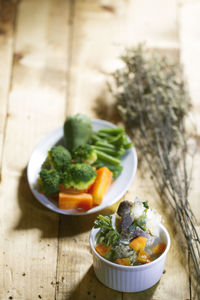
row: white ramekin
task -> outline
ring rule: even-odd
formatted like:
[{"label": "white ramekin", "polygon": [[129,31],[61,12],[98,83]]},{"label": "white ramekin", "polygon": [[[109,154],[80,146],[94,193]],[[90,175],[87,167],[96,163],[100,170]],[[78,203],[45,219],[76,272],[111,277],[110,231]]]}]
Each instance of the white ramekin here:
[{"label": "white ramekin", "polygon": [[164,252],[155,260],[153,262],[142,265],[136,266],[126,266],[118,265],[107,260],[100,256],[96,251],[94,247],[96,242],[95,238],[97,233],[100,229],[92,229],[90,235],[90,245],[92,250],[93,258],[93,264],[95,273],[100,282],[101,282],[106,286],[112,289],[123,292],[137,292],[145,290],[151,287],[157,283],[160,279],[162,275],[164,268],[165,258],[170,246],[170,238],[168,233],[166,229],[163,225],[160,225],[159,230],[159,235],[162,242],[166,243],[166,248]]}]

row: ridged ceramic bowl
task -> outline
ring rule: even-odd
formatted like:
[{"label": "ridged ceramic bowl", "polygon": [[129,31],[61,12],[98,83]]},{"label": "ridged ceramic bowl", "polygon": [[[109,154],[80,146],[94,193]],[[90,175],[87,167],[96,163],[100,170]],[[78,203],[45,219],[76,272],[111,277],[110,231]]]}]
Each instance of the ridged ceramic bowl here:
[{"label": "ridged ceramic bowl", "polygon": [[93,264],[95,273],[100,282],[101,282],[106,286],[112,289],[123,292],[137,292],[145,290],[151,287],[157,283],[160,279],[162,275],[164,268],[165,261],[167,253],[170,247],[170,238],[168,233],[166,229],[163,225],[160,225],[159,230],[160,241],[166,243],[166,248],[164,252],[155,260],[149,263],[137,266],[124,266],[113,263],[105,259],[97,253],[95,249],[96,239],[96,235],[99,230],[93,228],[90,234],[90,244],[93,256]]}]

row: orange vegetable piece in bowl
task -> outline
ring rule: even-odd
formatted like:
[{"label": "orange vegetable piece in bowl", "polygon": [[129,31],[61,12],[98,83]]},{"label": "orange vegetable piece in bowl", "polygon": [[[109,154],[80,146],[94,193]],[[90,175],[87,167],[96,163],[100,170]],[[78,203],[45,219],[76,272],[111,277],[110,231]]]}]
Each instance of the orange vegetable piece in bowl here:
[{"label": "orange vegetable piece in bowl", "polygon": [[140,250],[137,256],[137,260],[142,263],[143,263],[143,264],[152,262],[152,258],[151,257],[148,253],[143,250]]},{"label": "orange vegetable piece in bowl", "polygon": [[108,189],[112,182],[113,173],[106,167],[102,167],[97,170],[97,177],[90,191],[93,197],[93,204],[94,206],[99,205],[102,201]]},{"label": "orange vegetable piece in bowl", "polygon": [[129,246],[136,251],[144,250],[147,240],[147,238],[142,236],[138,236],[129,243]]},{"label": "orange vegetable piece in bowl", "polygon": [[164,251],[166,247],[166,244],[164,243],[159,243],[155,245],[152,249],[152,253],[155,255],[161,255]]},{"label": "orange vegetable piece in bowl", "polygon": [[112,247],[104,244],[97,244],[95,248],[95,249],[101,256],[105,257],[107,255],[111,248]]},{"label": "orange vegetable piece in bowl", "polygon": [[64,193],[60,192],[59,195],[59,208],[62,209],[78,209],[87,210],[92,208],[93,206],[93,202],[92,195],[87,193]]},{"label": "orange vegetable piece in bowl", "polygon": [[130,266],[131,264],[130,259],[128,258],[119,258],[115,260],[115,263],[121,265]]}]

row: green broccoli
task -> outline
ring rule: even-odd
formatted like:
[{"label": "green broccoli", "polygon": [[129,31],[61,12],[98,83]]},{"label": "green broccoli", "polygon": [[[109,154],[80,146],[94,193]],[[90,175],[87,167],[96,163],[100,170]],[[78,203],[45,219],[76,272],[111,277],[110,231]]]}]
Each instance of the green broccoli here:
[{"label": "green broccoli", "polygon": [[59,192],[60,176],[58,171],[54,169],[49,170],[45,169],[41,169],[38,180],[39,186],[39,190],[48,196],[50,196],[58,193]]},{"label": "green broccoli", "polygon": [[80,146],[73,151],[72,152],[72,158],[78,163],[83,163],[92,164],[97,160],[97,156],[96,152],[91,145],[87,144]]},{"label": "green broccoli", "polygon": [[48,169],[46,170],[55,169],[59,171],[64,171],[68,164],[70,164],[71,160],[71,155],[69,151],[64,147],[61,145],[60,145],[52,147],[48,152],[48,155],[46,159],[42,165],[42,169]]},{"label": "green broccoli", "polygon": [[89,117],[85,115],[81,114],[77,114],[73,116],[69,116],[66,120],[64,124],[64,138],[65,144],[67,148],[70,151],[79,147],[79,146],[87,144],[91,138],[93,133],[91,121]]},{"label": "green broccoli", "polygon": [[65,188],[69,188],[72,187],[76,189],[82,190],[86,189],[92,184],[93,184],[96,178],[97,174],[95,170],[89,165],[84,163],[73,164],[69,165],[69,166],[62,175],[61,182]]}]

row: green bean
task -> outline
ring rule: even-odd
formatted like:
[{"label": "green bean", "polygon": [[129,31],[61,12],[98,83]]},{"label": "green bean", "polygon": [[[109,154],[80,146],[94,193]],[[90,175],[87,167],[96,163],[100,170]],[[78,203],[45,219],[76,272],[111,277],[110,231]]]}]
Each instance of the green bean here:
[{"label": "green bean", "polygon": [[96,150],[97,155],[99,158],[104,160],[108,162],[113,165],[120,165],[121,161],[118,159],[114,157],[112,157],[112,156],[100,151]]}]

